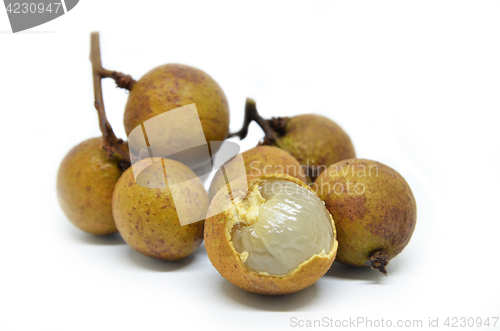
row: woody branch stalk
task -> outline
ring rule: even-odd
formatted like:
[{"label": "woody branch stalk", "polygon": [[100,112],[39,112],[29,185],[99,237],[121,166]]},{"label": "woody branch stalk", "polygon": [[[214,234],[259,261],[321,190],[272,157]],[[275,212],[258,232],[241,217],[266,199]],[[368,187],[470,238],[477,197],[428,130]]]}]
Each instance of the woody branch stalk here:
[{"label": "woody branch stalk", "polygon": [[228,134],[228,138],[237,136],[241,140],[247,137],[249,126],[253,120],[261,127],[265,134],[264,144],[273,144],[277,142],[276,136],[270,125],[268,121],[263,118],[258,112],[256,107],[256,103],[253,99],[247,98],[245,107],[245,111],[244,122],[241,129],[237,132]]},{"label": "woody branch stalk", "polygon": [[90,59],[92,64],[92,68],[94,91],[94,104],[98,113],[100,129],[102,133],[104,148],[109,159],[116,154],[121,158],[119,165],[123,170],[129,167],[131,163],[128,148],[126,144],[123,140],[116,137],[106,116],[103,99],[101,79],[104,77],[111,77],[110,75],[106,75],[107,70],[103,69],[101,59],[99,36],[99,32],[93,32],[91,35],[91,48]]}]

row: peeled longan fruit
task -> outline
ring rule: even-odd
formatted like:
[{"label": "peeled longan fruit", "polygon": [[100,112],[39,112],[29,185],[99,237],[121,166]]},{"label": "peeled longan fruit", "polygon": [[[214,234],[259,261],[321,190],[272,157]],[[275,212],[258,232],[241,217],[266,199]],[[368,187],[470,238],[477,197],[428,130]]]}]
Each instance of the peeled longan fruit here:
[{"label": "peeled longan fruit", "polygon": [[[147,73],[133,85],[125,108],[124,123],[130,146],[137,146],[141,144],[134,141],[134,137],[129,136],[132,130],[151,118],[177,108],[195,103],[206,141],[225,141],[229,128],[229,109],[226,97],[220,86],[206,73],[196,68],[180,64],[166,64],[156,67]],[[154,146],[155,156],[166,157],[174,153],[199,144],[198,140],[194,141],[197,135],[193,135],[191,131],[196,123],[190,119],[183,122],[184,116],[179,116],[176,120],[178,130],[162,130],[161,123],[153,129],[154,135],[148,136],[148,146]],[[209,161],[209,157],[193,149],[192,155],[183,155],[181,161],[192,168],[197,166],[197,162],[202,163]],[[190,144],[189,140],[193,140]]]},{"label": "peeled longan fruit", "polygon": [[[147,256],[162,260],[174,261],[187,257],[201,244],[203,237],[204,218],[208,205],[208,197],[203,185],[194,172],[178,161],[157,158],[153,159],[148,159],[141,160],[125,171],[117,183],[113,194],[112,205],[113,214],[117,228],[123,238],[134,250]],[[188,218],[185,225],[181,225],[181,215]],[[134,178],[134,171],[139,174]]]},{"label": "peeled longan fruit", "polygon": [[363,159],[349,159],[337,163],[331,166],[320,175],[312,186],[318,195],[325,203],[327,208],[335,219],[337,225],[339,246],[337,261],[351,266],[369,266],[386,274],[385,267],[391,259],[398,255],[410,241],[416,224],[416,202],[410,187],[402,176],[391,168],[379,162]]},{"label": "peeled longan fruit", "polygon": [[108,159],[102,147],[102,138],[91,138],[74,147],[64,158],[59,168],[57,176],[57,195],[61,208],[72,223],[83,231],[97,235],[111,234],[117,231],[112,215],[111,202],[113,191],[116,183],[122,172],[118,166],[119,158]]},{"label": "peeled longan fruit", "polygon": [[[305,183],[307,183],[306,171],[301,166],[297,160],[287,152],[279,148],[272,146],[258,146],[242,153],[248,183],[249,181],[264,174],[274,174],[272,173],[287,174],[293,176]],[[209,191],[210,198],[213,198],[219,189],[226,186],[225,180],[222,172],[219,168],[212,181]],[[228,178],[236,178],[239,174],[239,163],[230,161],[223,167]]]},{"label": "peeled longan fruit", "polygon": [[338,124],[327,118],[319,115],[311,114],[304,114],[288,118],[282,118],[270,120],[269,123],[273,129],[277,132],[279,139],[276,143],[279,147],[284,149],[297,159],[301,164],[308,167],[308,171],[309,177],[313,180],[327,167],[339,161],[346,159],[356,157],[354,147],[348,135]]},{"label": "peeled longan fruit", "polygon": [[206,218],[205,227],[205,246],[211,262],[221,275],[235,285],[248,291],[261,294],[274,295],[293,293],[314,284],[329,269],[335,258],[337,248],[336,231],[332,217],[322,202],[309,187],[299,180],[288,175],[278,174],[269,174],[254,179],[250,182],[248,193],[238,189],[229,192],[220,189],[210,204],[208,215],[212,215],[219,211],[223,212]]}]

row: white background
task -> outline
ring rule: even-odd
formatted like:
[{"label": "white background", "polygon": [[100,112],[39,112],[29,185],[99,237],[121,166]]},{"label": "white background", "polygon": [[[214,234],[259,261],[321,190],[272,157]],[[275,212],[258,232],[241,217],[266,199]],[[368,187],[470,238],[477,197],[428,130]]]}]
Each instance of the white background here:
[{"label": "white background", "polygon": [[[55,20],[22,33],[11,34],[6,12],[0,8],[0,81],[1,137],[0,330],[282,330],[293,329],[290,319],[355,318],[406,320],[438,318],[441,326],[447,317],[491,317],[500,315],[499,248],[499,201],[500,17],[500,1],[473,0],[260,2],[178,1],[112,1],[82,0],[71,12]],[[248,293],[225,281],[211,265],[202,246],[190,257],[175,263],[159,262],[134,252],[117,236],[100,238],[85,234],[71,225],[59,208],[55,192],[56,172],[63,157],[74,145],[99,134],[93,95],[89,54],[89,32],[100,30],[103,64],[106,68],[126,72],[137,79],[157,65],[175,61],[195,66],[209,73],[221,86],[229,99],[232,132],[240,128],[246,96],[254,97],[264,117],[314,113],[326,115],[341,125],[352,138],[358,156],[380,161],[398,170],[411,185],[418,204],[418,224],[409,246],[388,265],[388,278],[370,269],[353,269],[337,264],[312,287],[288,296],[270,297]],[[122,120],[127,94],[107,81],[103,82],[107,113],[118,136],[125,138]],[[244,150],[256,145],[263,132],[253,123],[250,135],[241,145]]]}]

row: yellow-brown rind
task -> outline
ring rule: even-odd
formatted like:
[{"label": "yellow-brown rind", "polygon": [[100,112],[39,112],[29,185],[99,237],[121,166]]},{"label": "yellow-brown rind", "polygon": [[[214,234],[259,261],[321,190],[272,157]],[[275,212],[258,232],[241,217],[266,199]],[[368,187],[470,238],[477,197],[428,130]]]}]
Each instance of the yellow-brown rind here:
[{"label": "yellow-brown rind", "polygon": [[[229,106],[225,95],[218,83],[202,70],[182,64],[166,64],[157,67],[148,72],[135,83],[131,91],[126,105],[124,117],[124,124],[127,135],[135,128],[147,120],[170,110],[195,103],[205,136],[206,141],[222,141],[226,139],[229,128]],[[168,141],[168,133],[163,137]],[[176,135],[172,131],[170,135]]]},{"label": "yellow-brown rind", "polygon": [[[165,166],[169,171],[168,175],[178,182],[192,180],[181,190],[188,190],[188,194],[183,195],[188,200],[182,201],[174,200],[169,186],[158,188],[151,188],[140,186],[136,181],[131,167],[125,171],[116,185],[112,202],[113,214],[117,228],[124,240],[135,250],[147,256],[161,260],[175,261],[189,256],[201,243],[203,239],[203,221],[181,226],[177,212],[177,208],[189,208],[195,216],[204,217],[208,204],[208,197],[203,185],[192,171],[181,163],[173,160],[163,159]],[[150,160],[144,159],[135,164],[136,169],[144,168],[138,177],[145,181],[160,182],[164,177],[163,168],[161,162],[156,161],[153,165],[146,167],[145,164]]]},{"label": "yellow-brown rind", "polygon": [[97,235],[104,235],[117,232],[112,213],[111,203],[114,187],[122,173],[117,164],[119,160],[115,159],[109,159],[102,147],[102,138],[91,138],[74,147],[64,158],[59,168],[57,176],[57,194],[60,205],[67,218],[77,227],[85,232]]},{"label": "yellow-brown rind", "polygon": [[417,212],[415,199],[410,187],[404,178],[395,170],[379,162],[363,159],[347,159],[334,164],[324,171],[311,186],[325,203],[327,208],[335,220],[337,226],[339,246],[337,261],[352,266],[367,266],[367,262],[371,261],[376,254],[382,253],[386,263],[401,252],[409,242],[416,226]]},{"label": "yellow-brown rind", "polygon": [[285,134],[280,139],[280,147],[286,150],[293,156],[303,165],[310,167],[310,176],[313,181],[321,170],[322,171],[327,167],[339,161],[350,158],[354,158],[356,156],[354,147],[348,134],[335,122],[325,117],[314,114],[305,114],[291,117],[286,124]]}]

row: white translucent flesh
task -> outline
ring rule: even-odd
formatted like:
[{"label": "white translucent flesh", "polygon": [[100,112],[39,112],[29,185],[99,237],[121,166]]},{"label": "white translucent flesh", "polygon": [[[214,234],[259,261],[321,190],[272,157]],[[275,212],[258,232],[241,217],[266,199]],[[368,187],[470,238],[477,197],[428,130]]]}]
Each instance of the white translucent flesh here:
[{"label": "white translucent flesh", "polygon": [[315,254],[320,254],[323,250],[326,255],[331,250],[333,233],[331,219],[322,201],[315,195],[308,190],[292,182],[285,180],[264,180],[259,187],[260,194],[266,201],[259,206],[258,221],[250,225],[239,223],[233,227],[232,236],[233,245],[237,252],[245,256],[244,252],[248,252],[248,256],[244,262],[246,268],[255,272],[264,272],[270,275],[284,275],[294,270],[302,263],[308,260]]}]

